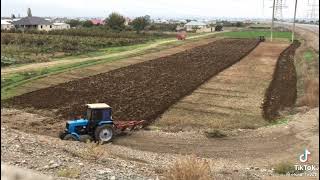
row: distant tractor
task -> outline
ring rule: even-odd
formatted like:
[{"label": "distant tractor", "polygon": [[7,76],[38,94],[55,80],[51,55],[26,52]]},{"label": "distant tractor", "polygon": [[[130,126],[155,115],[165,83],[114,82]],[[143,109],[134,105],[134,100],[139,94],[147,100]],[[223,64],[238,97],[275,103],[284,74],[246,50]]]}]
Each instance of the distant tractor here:
[{"label": "distant tractor", "polygon": [[108,105],[104,103],[97,103],[95,104],[86,104],[87,108],[86,117],[84,118],[79,117],[74,120],[71,120],[66,123],[65,131],[60,134],[60,138],[64,140],[72,140],[85,142],[89,140],[90,141],[96,141],[104,143],[105,142],[110,142],[113,138],[115,134],[115,131],[120,130],[118,131],[123,131],[127,129],[132,130],[139,126],[145,122],[143,120],[139,121],[124,121],[126,122],[120,121],[114,122],[112,118],[112,108]]},{"label": "distant tractor", "polygon": [[185,31],[181,31],[179,32],[178,32],[177,36],[176,36],[178,40],[185,40],[187,36],[187,33]]},{"label": "distant tractor", "polygon": [[258,38],[260,42],[265,42],[265,36],[259,36]]}]

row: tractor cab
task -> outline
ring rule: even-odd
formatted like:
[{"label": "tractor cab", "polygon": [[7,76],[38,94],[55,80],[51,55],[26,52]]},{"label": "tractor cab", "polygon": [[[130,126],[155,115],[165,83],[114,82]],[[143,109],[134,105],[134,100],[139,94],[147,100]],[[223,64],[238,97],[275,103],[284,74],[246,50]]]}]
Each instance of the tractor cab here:
[{"label": "tractor cab", "polygon": [[95,104],[89,104],[85,105],[87,106],[86,118],[89,122],[90,124],[94,125],[98,125],[102,123],[108,122],[112,122],[112,108],[108,105],[104,103],[97,103]]},{"label": "tractor cab", "polygon": [[71,120],[66,123],[66,128],[64,132],[60,134],[60,139],[71,140],[78,140],[82,141],[93,140],[99,141],[106,142],[111,140],[113,135],[113,126],[114,126],[112,118],[112,108],[108,105],[104,103],[97,103],[93,104],[87,104],[86,106],[87,108],[85,118],[81,118],[79,117],[74,120]]}]

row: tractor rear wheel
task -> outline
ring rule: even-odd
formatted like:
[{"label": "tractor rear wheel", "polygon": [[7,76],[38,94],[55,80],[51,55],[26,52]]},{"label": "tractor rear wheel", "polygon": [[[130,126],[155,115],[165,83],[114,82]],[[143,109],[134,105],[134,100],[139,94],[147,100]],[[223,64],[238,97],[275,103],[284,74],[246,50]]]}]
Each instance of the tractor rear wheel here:
[{"label": "tractor rear wheel", "polygon": [[114,130],[112,125],[103,125],[99,127],[98,126],[96,130],[95,131],[95,139],[100,142],[105,143],[103,142],[108,142],[112,140],[114,134]]},{"label": "tractor rear wheel", "polygon": [[77,138],[75,136],[71,134],[68,134],[64,136],[63,140],[73,141],[77,141]]}]

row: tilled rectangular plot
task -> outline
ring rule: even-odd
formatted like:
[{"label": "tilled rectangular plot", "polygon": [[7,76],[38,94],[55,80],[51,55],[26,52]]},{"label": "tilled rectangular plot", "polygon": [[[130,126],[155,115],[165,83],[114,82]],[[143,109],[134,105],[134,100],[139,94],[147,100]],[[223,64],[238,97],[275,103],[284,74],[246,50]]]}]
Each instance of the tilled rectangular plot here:
[{"label": "tilled rectangular plot", "polygon": [[57,109],[59,114],[64,118],[70,118],[75,115],[84,113],[84,104],[93,103],[104,102],[113,107],[113,116],[115,120],[126,120],[135,119],[154,120],[173,104],[196,89],[200,85],[210,78],[238,61],[256,47],[260,43],[256,40],[240,39],[223,39],[201,46],[172,55],[137,64],[132,65],[114,70],[109,72],[57,85],[52,87],[39,90],[12,98],[4,102],[7,105],[22,108],[31,108],[48,110]]}]

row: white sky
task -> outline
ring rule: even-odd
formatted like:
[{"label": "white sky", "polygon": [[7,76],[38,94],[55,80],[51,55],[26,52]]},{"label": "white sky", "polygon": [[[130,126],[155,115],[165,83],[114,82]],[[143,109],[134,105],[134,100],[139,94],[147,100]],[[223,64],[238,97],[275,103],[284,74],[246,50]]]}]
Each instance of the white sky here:
[{"label": "white sky", "polygon": [[[27,8],[30,7],[34,16],[49,16],[72,17],[105,17],[110,13],[114,11],[130,17],[139,16],[149,14],[152,18],[159,17],[171,17],[176,18],[183,17],[218,17],[241,18],[271,18],[272,8],[272,0],[1,0],[1,16],[9,16],[13,13],[16,15],[26,16]],[[307,6],[308,0],[298,0],[298,7],[297,16],[301,18],[306,17],[308,7]],[[283,16],[290,19],[293,15],[294,4],[295,0],[284,0],[288,8],[283,11]],[[263,11],[263,1],[265,7]]]}]

